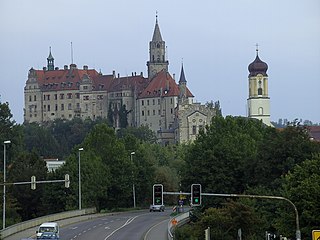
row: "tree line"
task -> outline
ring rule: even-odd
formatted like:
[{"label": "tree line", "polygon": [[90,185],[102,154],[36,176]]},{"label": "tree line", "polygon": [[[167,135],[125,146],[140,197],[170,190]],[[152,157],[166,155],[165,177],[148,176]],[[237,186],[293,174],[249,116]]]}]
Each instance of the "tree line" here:
[{"label": "tree line", "polygon": [[[81,158],[82,207],[96,207],[98,211],[108,211],[121,208],[129,208],[133,206],[132,193],[132,184],[135,183],[137,207],[147,207],[152,201],[152,184],[163,183],[165,191],[189,191],[192,183],[201,183],[203,192],[271,195],[287,197],[296,205],[299,212],[302,237],[311,237],[311,230],[316,228],[320,218],[318,214],[320,203],[317,199],[320,183],[320,144],[310,140],[307,131],[303,126],[292,124],[281,130],[265,126],[261,122],[243,117],[219,116],[213,118],[210,125],[203,129],[193,143],[164,146],[158,145],[155,134],[146,127],[133,128],[127,127],[115,131],[108,119],[87,120],[75,119],[70,121],[58,120],[39,125],[35,123],[16,124],[13,120],[8,103],[0,103],[0,141],[11,140],[11,144],[7,146],[7,182],[29,181],[34,174],[38,180],[64,179],[64,174],[70,174],[70,188],[65,188],[62,183],[38,184],[36,190],[31,190],[29,186],[11,186],[7,188],[7,225],[49,214],[78,208],[78,160],[79,148],[83,148]],[[211,227],[211,236],[217,239],[235,239],[238,230],[242,229],[243,239],[259,239],[264,237],[265,230],[293,238],[295,231],[294,211],[285,203],[265,200],[217,198],[204,197],[202,206],[192,212],[191,223],[177,230],[176,235],[177,239],[203,239],[204,229]],[[56,158],[65,160],[65,164],[54,172],[48,172],[44,158]],[[171,196],[165,198],[165,204],[176,204],[177,199]],[[0,147],[0,158],[4,155]]]}]

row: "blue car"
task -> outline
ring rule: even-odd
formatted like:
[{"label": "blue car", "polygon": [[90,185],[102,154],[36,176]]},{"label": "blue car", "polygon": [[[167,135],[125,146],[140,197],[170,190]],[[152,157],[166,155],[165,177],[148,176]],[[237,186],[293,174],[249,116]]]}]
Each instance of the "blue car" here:
[{"label": "blue car", "polygon": [[59,238],[57,234],[52,232],[43,232],[40,237],[36,238],[39,239],[45,239],[58,240]]}]

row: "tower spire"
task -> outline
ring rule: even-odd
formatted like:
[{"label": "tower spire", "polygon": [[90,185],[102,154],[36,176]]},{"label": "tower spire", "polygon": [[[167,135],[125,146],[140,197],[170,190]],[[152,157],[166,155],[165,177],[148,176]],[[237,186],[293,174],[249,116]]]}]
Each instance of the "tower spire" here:
[{"label": "tower spire", "polygon": [[257,44],[256,42],[256,53],[258,57],[259,46],[258,42]]},{"label": "tower spire", "polygon": [[50,71],[54,70],[54,59],[51,52],[51,45],[49,48],[49,55],[47,59],[47,67],[48,71]]}]

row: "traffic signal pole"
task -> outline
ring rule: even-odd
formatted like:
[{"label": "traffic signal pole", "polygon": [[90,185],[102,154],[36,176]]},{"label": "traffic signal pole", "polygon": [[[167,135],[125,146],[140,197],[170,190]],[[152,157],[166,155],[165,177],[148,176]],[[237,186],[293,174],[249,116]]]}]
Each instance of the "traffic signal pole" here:
[{"label": "traffic signal pole", "polygon": [[[295,212],[296,230],[296,240],[301,240],[301,233],[299,225],[299,218],[298,211],[296,207],[293,202],[288,199],[284,197],[277,196],[257,195],[236,194],[227,194],[207,193],[201,193],[201,196],[205,196],[224,197],[232,197],[251,198],[269,199],[278,200],[283,200],[288,202],[293,207]],[[191,195],[191,193],[183,192],[163,192],[163,194],[170,195]]]}]

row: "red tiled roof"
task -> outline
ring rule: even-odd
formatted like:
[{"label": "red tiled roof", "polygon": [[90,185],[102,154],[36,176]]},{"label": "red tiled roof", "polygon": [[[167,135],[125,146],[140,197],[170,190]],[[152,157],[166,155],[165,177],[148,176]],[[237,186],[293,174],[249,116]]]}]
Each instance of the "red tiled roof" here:
[{"label": "red tiled roof", "polygon": [[109,89],[110,92],[116,92],[121,91],[126,89],[130,89],[134,90],[139,94],[144,90],[149,83],[150,82],[148,78],[144,78],[143,76],[139,75],[137,76],[129,76],[125,77],[115,78],[112,82]]},{"label": "red tiled roof", "polygon": [[84,74],[87,74],[92,81],[95,90],[108,90],[113,78],[113,75],[102,75],[98,73],[95,69],[86,69],[70,68],[68,69],[64,69],[48,71],[44,70],[36,70],[36,74],[39,86],[43,91],[51,91],[64,90],[68,89],[73,90],[79,89],[79,85],[78,85],[82,78]]},{"label": "red tiled roof", "polygon": [[[143,91],[139,96],[138,98],[150,98],[164,96],[179,96],[180,91],[178,85],[168,72],[164,70],[163,70],[157,74],[151,81],[149,84]],[[193,96],[189,89],[187,87],[187,97],[193,97]]]}]

